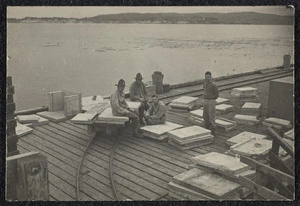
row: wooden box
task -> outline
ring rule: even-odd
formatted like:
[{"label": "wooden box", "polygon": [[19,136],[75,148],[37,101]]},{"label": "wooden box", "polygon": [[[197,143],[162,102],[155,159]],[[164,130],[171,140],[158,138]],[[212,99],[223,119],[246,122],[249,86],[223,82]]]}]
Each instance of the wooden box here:
[{"label": "wooden box", "polygon": [[270,81],[269,93],[268,106],[268,116],[271,117],[275,117],[288,120],[292,122],[293,124],[294,120],[294,81],[293,77],[286,77],[282,78],[273,80]]}]

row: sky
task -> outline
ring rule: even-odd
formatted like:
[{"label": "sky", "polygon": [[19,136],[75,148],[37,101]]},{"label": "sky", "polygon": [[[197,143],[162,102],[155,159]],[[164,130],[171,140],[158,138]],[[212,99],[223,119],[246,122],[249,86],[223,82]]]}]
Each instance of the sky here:
[{"label": "sky", "polygon": [[90,6],[80,7],[76,6],[55,7],[44,6],[26,7],[25,6],[17,7],[7,6],[7,18],[13,18],[36,17],[70,17],[77,18],[90,17],[102,14],[131,13],[129,12],[140,13],[168,13],[172,12],[179,13],[186,13],[209,12],[229,13],[232,12],[241,12],[248,11],[253,12],[273,14],[284,15],[294,15],[294,10],[286,7],[287,6],[196,6],[190,7],[185,6],[175,7],[176,6],[170,7],[153,6],[151,7],[130,7],[120,6],[108,7],[100,6],[96,7]]}]

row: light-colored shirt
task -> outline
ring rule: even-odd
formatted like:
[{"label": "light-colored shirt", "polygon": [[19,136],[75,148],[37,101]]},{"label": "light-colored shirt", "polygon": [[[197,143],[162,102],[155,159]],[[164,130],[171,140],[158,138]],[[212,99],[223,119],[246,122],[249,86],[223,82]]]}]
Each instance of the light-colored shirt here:
[{"label": "light-colored shirt", "polygon": [[151,104],[151,105],[147,112],[148,112],[149,115],[154,119],[166,120],[166,110],[167,112],[165,104],[163,102],[159,101],[157,105]]},{"label": "light-colored shirt", "polygon": [[127,110],[129,107],[126,101],[125,100],[125,95],[124,93],[117,90],[112,94],[110,98],[110,102],[112,110],[113,115],[117,116],[119,115],[123,115],[129,113],[129,111]]}]

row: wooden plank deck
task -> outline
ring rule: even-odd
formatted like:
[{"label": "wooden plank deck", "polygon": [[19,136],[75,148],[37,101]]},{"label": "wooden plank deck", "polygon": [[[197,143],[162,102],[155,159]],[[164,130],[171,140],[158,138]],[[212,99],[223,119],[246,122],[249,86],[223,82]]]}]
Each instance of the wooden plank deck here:
[{"label": "wooden plank deck", "polygon": [[[114,173],[115,185],[122,200],[128,199],[137,200],[149,200],[154,199],[167,192],[167,184],[171,181],[172,177],[188,170],[188,166],[192,164],[191,157],[201,154],[205,154],[212,151],[223,153],[227,151],[229,147],[226,143],[226,140],[241,132],[246,131],[267,135],[265,126],[261,125],[252,126],[242,125],[238,125],[235,130],[228,132],[217,131],[214,143],[209,145],[191,149],[186,151],[181,151],[170,145],[165,141],[161,141],[145,138],[140,139],[133,137],[128,133],[122,133],[120,142],[115,152]],[[48,160],[50,189],[51,200],[56,201],[72,201],[76,200],[76,173],[81,157],[88,143],[94,136],[87,133],[87,126],[75,125],[69,121],[64,122],[56,123],[49,122],[49,125],[43,125],[35,127],[32,133],[20,138],[18,143],[18,147],[21,153],[32,151],[37,151],[47,156]],[[109,201],[114,200],[110,183],[109,167],[110,153],[116,137],[97,134],[93,142],[84,159],[81,171],[80,186],[81,184],[81,199],[85,201]],[[259,92],[259,100],[262,104],[263,114],[265,117],[267,109],[269,85],[269,81],[248,85],[258,88]],[[168,111],[168,121],[188,126],[192,125],[188,120],[188,114],[180,113],[176,113]],[[220,93],[220,97],[226,98],[230,99],[230,90],[225,90]],[[229,119],[234,119],[235,111],[220,115]],[[171,197],[167,197],[162,200],[167,200]]]}]

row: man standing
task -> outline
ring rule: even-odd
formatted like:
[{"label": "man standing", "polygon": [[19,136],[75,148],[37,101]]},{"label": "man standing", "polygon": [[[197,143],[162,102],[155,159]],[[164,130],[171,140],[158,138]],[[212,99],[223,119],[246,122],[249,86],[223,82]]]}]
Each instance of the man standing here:
[{"label": "man standing", "polygon": [[215,130],[216,126],[215,121],[215,110],[216,100],[219,96],[219,91],[217,85],[212,81],[211,72],[207,71],[205,74],[205,81],[203,86],[204,90],[204,105],[203,116],[204,120],[205,128],[211,130],[213,135],[215,136]]},{"label": "man standing", "polygon": [[143,122],[144,116],[144,112],[149,109],[148,100],[148,95],[147,93],[145,84],[142,81],[143,78],[141,74],[139,73],[137,73],[136,77],[136,81],[131,84],[130,89],[130,100],[136,102],[141,102],[141,105],[138,111],[139,111],[139,120],[141,125],[145,125],[144,120]]},{"label": "man standing", "polygon": [[163,124],[166,122],[166,107],[164,103],[160,101],[156,95],[153,95],[151,101],[151,105],[145,116],[146,122],[148,125],[152,125]]},{"label": "man standing", "polygon": [[110,98],[110,102],[112,110],[113,115],[116,116],[124,116],[129,117],[129,118],[132,122],[133,132],[133,136],[138,137],[140,137],[139,132],[138,134],[139,124],[139,119],[137,115],[132,111],[130,110],[128,105],[126,101],[125,100],[125,95],[123,91],[124,91],[125,85],[125,81],[122,79],[121,78],[118,82],[118,83],[116,86],[118,87],[116,91],[112,94]]}]

